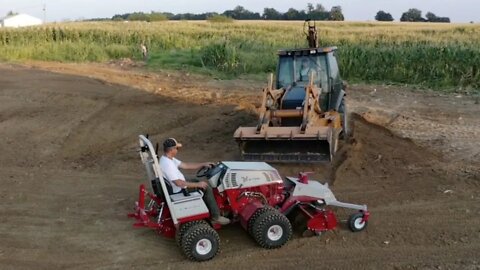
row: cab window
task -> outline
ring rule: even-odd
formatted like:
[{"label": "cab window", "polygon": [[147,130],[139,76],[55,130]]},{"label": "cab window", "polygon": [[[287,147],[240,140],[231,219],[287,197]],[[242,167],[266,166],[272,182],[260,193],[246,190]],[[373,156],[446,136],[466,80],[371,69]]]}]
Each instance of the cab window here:
[{"label": "cab window", "polygon": [[338,65],[337,60],[333,53],[330,53],[328,54],[329,60],[330,76],[335,80],[336,79],[340,76],[339,73]]},{"label": "cab window", "polygon": [[323,55],[316,55],[296,57],[295,61],[297,73],[296,71],[296,81],[302,84],[308,83],[312,74],[313,76],[314,84],[318,86],[322,86],[326,85],[328,81],[327,74],[327,70],[326,55],[322,54]]},{"label": "cab window", "polygon": [[280,57],[279,63],[278,78],[278,83],[277,87],[279,88],[286,87],[292,84],[293,82],[293,72],[294,74],[293,67],[293,58],[291,57]]}]

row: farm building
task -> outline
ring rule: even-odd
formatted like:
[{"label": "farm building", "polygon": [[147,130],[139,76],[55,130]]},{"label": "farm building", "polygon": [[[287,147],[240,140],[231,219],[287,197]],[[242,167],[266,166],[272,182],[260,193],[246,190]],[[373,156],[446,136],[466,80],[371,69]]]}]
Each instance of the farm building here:
[{"label": "farm building", "polygon": [[17,14],[15,15],[6,16],[0,20],[0,26],[3,27],[21,27],[39,25],[43,23],[41,19],[25,14]]}]

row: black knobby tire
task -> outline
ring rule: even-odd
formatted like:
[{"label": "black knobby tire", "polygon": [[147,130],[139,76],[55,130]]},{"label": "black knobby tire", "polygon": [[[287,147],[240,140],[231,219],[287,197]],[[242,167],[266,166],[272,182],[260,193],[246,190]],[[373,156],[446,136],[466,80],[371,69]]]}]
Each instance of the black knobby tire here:
[{"label": "black knobby tire", "polygon": [[347,140],[350,135],[349,123],[347,105],[346,107],[345,101],[345,97],[343,97],[341,103],[339,107],[339,113],[343,114],[342,115],[342,130],[343,128],[342,134],[342,138],[345,140]]},{"label": "black knobby tire", "polygon": [[253,237],[255,240],[261,247],[269,249],[278,248],[284,245],[290,238],[292,234],[292,227],[287,217],[279,212],[277,211],[267,211],[259,216],[255,221],[252,227]]},{"label": "black knobby tire", "polygon": [[204,224],[195,224],[188,229],[183,235],[181,243],[181,248],[186,257],[191,260],[196,261],[204,261],[212,259],[218,252],[220,248],[220,239],[218,234],[211,226]]},{"label": "black knobby tire", "polygon": [[262,208],[260,208],[255,211],[248,221],[247,232],[253,237],[254,237],[254,233],[252,229],[255,222],[258,217],[267,212],[273,211],[277,211],[276,209],[270,206],[265,206]]},{"label": "black knobby tire", "polygon": [[350,215],[350,216],[348,220],[348,225],[349,229],[353,232],[358,232],[363,230],[367,227],[368,223],[368,221],[361,222],[363,218],[364,214],[362,213],[357,213]]},{"label": "black knobby tire", "polygon": [[206,221],[202,220],[195,220],[197,221],[192,221],[187,223],[181,224],[178,230],[176,230],[175,237],[176,242],[179,247],[181,247],[181,244],[182,238],[185,232],[193,226],[196,225],[201,224],[208,225],[208,223]]}]

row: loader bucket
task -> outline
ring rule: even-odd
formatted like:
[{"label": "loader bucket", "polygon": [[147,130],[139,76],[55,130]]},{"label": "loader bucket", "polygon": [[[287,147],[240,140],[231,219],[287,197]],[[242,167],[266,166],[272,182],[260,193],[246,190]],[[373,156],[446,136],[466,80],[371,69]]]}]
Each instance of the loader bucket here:
[{"label": "loader bucket", "polygon": [[330,146],[327,140],[244,140],[239,143],[241,150],[242,159],[249,161],[259,161],[289,163],[300,163],[323,162],[328,162],[331,158]]},{"label": "loader bucket", "polygon": [[293,127],[269,127],[268,132],[258,134],[254,128],[242,127],[236,131],[234,136],[239,145],[242,158],[249,161],[261,161],[283,163],[304,163],[327,162],[331,161],[337,149],[338,143],[338,131],[325,127],[318,127],[313,133],[300,133],[298,129]]}]

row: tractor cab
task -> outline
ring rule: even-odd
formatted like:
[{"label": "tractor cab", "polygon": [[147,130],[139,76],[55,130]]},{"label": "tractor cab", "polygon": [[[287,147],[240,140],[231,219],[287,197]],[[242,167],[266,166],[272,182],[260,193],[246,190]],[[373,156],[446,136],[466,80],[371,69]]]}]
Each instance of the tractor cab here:
[{"label": "tractor cab", "polygon": [[309,84],[312,77],[314,86],[321,90],[320,101],[322,111],[327,111],[335,108],[335,104],[332,104],[332,99],[337,98],[339,92],[342,88],[342,82],[340,77],[336,55],[336,47],[327,47],[325,48],[319,48],[287,50],[282,50],[278,52],[279,57],[276,80],[276,89],[282,88],[288,90],[284,99],[285,104],[282,109],[293,109],[300,106],[304,99],[305,95],[305,86]]}]

